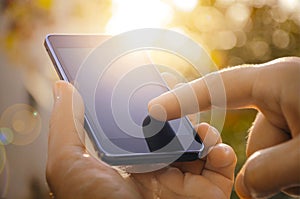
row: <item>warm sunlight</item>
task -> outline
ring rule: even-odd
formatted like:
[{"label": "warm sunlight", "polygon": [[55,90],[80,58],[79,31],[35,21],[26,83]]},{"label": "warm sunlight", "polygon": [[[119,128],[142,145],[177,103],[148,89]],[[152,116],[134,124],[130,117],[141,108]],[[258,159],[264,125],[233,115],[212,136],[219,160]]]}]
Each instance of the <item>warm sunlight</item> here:
[{"label": "warm sunlight", "polygon": [[190,0],[186,1],[180,0],[173,0],[174,5],[180,10],[182,11],[189,12],[193,10],[196,6],[198,2],[198,0]]},{"label": "warm sunlight", "polygon": [[[89,198],[88,194],[100,193],[100,197],[93,194],[92,198],[102,198],[101,194],[116,194],[116,198],[134,198],[146,195],[150,197],[163,198],[157,193],[162,193],[156,179],[142,180],[142,174],[132,175],[127,171],[139,168],[140,173],[150,168],[143,165],[125,166],[127,159],[124,155],[120,160],[124,166],[110,166],[104,162],[109,158],[116,159],[110,155],[104,155],[101,143],[110,147],[118,142],[135,152],[141,152],[138,145],[144,145],[143,154],[151,151],[148,136],[138,144],[128,139],[136,131],[128,132],[118,139],[112,138],[109,143],[97,138],[108,140],[108,136],[98,136],[98,127],[113,121],[118,127],[107,126],[107,134],[115,135],[116,129],[127,122],[141,122],[148,112],[133,114],[140,105],[135,99],[146,104],[150,98],[149,93],[158,94],[154,89],[145,87],[153,84],[157,88],[163,83],[158,75],[152,81],[151,74],[140,75],[141,70],[154,67],[146,67],[151,61],[171,89],[181,86],[177,91],[182,92],[185,84],[198,78],[209,72],[233,66],[240,66],[233,70],[243,70],[243,66],[263,66],[276,64],[282,64],[285,68],[279,67],[277,72],[264,72],[269,78],[261,78],[262,85],[272,84],[273,88],[283,88],[286,84],[288,91],[297,87],[299,78],[284,78],[299,74],[294,71],[293,60],[300,56],[300,0],[93,0],[89,1],[79,0],[66,1],[58,0],[0,0],[0,103],[0,198],[71,198],[78,197]],[[240,170],[245,171],[244,164],[247,160],[246,145],[261,144],[261,135],[249,134],[249,128],[259,121],[256,109],[236,110],[228,110],[224,121],[224,109],[218,106],[222,104],[219,98],[211,111],[206,110],[189,117],[193,125],[204,122],[216,127],[220,130],[222,141],[232,147],[236,153],[237,163],[234,175]],[[69,76],[76,74],[85,78],[84,72],[88,73],[84,86],[88,86],[92,89],[85,89],[91,100],[91,107],[84,101],[85,107],[97,109],[104,100],[111,104],[101,111],[91,112],[93,121],[87,121],[90,110],[83,116],[83,107],[71,106],[73,89],[62,82],[55,84],[58,79],[79,83]],[[127,55],[148,54],[140,59],[134,58],[118,68],[111,69],[110,75],[98,74],[82,68],[90,63],[86,57],[95,45],[106,52],[92,53],[99,55],[94,66],[104,63],[112,56],[111,64],[121,63]],[[215,95],[224,96],[224,89],[210,89],[209,84],[215,81],[217,72],[205,78],[210,98]],[[266,172],[271,179],[263,185],[291,187],[290,183],[283,186],[282,179],[274,180],[271,172]],[[174,189],[174,196],[183,196],[172,180],[166,179],[167,193]],[[185,168],[181,162],[176,171],[182,170],[188,175],[200,172],[198,164],[190,173],[191,163]],[[237,190],[225,185],[229,199],[238,199]],[[214,63],[209,63],[193,46],[201,46]],[[121,86],[133,92],[127,95],[127,101],[117,103],[122,94]],[[300,168],[295,167],[295,172],[282,163],[283,169],[291,171],[288,175],[283,171],[283,177],[299,174]],[[277,159],[259,157],[265,154],[254,153],[250,159],[269,160],[278,163]],[[292,199],[283,192],[270,197],[274,199]],[[72,175],[78,172],[81,177],[74,181],[68,169],[77,166]],[[200,193],[202,197],[207,198],[200,186],[192,182],[196,189],[189,189]],[[134,186],[127,190],[136,181],[132,178],[137,178],[147,184]],[[190,107],[192,100],[181,105],[197,112],[198,107]],[[57,187],[62,180],[66,189],[56,193]],[[115,38],[106,43],[101,35],[110,35]],[[152,164],[150,155],[145,158],[152,170],[157,169]],[[251,81],[251,75],[243,79],[240,90],[244,92],[242,84]],[[286,159],[292,154],[290,164],[295,160],[294,153],[284,153]],[[282,139],[290,137],[288,130],[283,126],[286,133],[280,135]],[[75,149],[62,154],[58,153],[64,147]],[[130,193],[142,191],[133,197],[125,195],[123,191]],[[74,110],[78,121],[75,126],[72,117]],[[77,125],[80,118],[85,118],[85,125]],[[80,163],[72,161],[73,154],[80,159]],[[241,77],[237,74],[229,80],[237,80]],[[128,85],[137,81],[140,83],[129,88]],[[281,57],[282,61],[267,63]],[[100,79],[93,84],[91,77]],[[82,127],[89,127],[86,135]],[[160,156],[152,163],[163,160]],[[132,66],[132,70],[126,69],[125,65]],[[97,96],[100,87],[104,92]],[[106,111],[113,111],[110,118]],[[117,114],[116,110],[124,113],[129,115]],[[209,193],[214,194],[213,189],[208,188]],[[112,83],[109,87],[101,83]],[[107,92],[114,85],[113,92]],[[99,168],[106,171],[99,174]],[[163,34],[171,30],[173,34]],[[284,79],[294,81],[284,83]],[[264,134],[267,142],[269,134]],[[233,163],[227,164],[233,169]],[[175,144],[180,139],[173,139]],[[143,187],[152,188],[145,191]],[[103,161],[95,162],[102,157]],[[226,172],[226,180],[230,174]],[[296,104],[300,99],[293,100]],[[80,65],[82,70],[76,70]],[[168,100],[168,106],[173,104]],[[121,187],[121,192],[115,190]],[[103,184],[100,178],[104,177]],[[73,146],[80,147],[76,150]]]},{"label": "warm sunlight", "polygon": [[171,7],[167,4],[159,0],[151,0],[153,1],[145,0],[130,0],[126,1],[118,0],[112,0],[112,16],[106,26],[106,32],[109,34],[115,34],[130,30],[139,28],[154,27],[163,27],[171,21],[173,17],[173,11]]}]

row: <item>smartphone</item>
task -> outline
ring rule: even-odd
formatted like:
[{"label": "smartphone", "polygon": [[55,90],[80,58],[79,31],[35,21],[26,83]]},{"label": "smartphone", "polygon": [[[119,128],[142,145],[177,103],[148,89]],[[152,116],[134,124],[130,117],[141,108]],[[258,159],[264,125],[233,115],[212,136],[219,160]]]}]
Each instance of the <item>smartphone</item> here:
[{"label": "smartphone", "polygon": [[[96,71],[80,70],[98,46],[103,44],[112,38],[110,35],[76,35],[50,34],[46,36],[44,44],[58,74],[61,79],[72,83],[76,82],[77,73],[81,72],[80,76],[86,78],[85,84],[85,88],[94,88],[90,93],[85,89],[83,93],[78,87],[79,92],[82,96],[85,103],[85,128],[97,154],[101,159],[111,165],[130,165],[164,163],[170,163],[176,161],[192,161],[200,158],[204,146],[191,124],[189,120],[185,117],[165,122],[158,121],[148,115],[148,102],[152,99],[167,91],[168,87],[156,67],[151,61],[147,53],[142,51],[132,52],[117,58],[106,68],[101,72],[101,76],[97,81],[97,85],[89,81],[89,77]],[[92,62],[97,62],[104,58],[100,53]],[[115,48],[119,48],[116,44]]]}]

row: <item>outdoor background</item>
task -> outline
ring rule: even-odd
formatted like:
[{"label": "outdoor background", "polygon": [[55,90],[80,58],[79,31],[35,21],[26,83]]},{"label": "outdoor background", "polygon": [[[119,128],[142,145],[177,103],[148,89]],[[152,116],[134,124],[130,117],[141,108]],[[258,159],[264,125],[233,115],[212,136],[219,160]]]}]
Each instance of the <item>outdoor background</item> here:
[{"label": "outdoor background", "polygon": [[[48,121],[52,106],[52,86],[54,81],[58,79],[43,45],[44,37],[49,33],[97,33],[116,34],[137,28],[156,27],[173,29],[189,36],[199,43],[205,48],[219,68],[242,64],[252,64],[265,62],[283,56],[300,56],[300,0],[294,0],[157,0],[150,0],[146,1],[138,0],[74,0],[70,1],[54,0],[0,0],[0,151],[0,198],[27,199],[31,198],[35,199],[48,198],[48,191],[44,173],[47,155],[47,145]],[[247,132],[256,115],[256,110],[239,110],[237,111],[228,111],[224,128],[222,134],[223,141],[231,145],[235,150],[238,156],[238,164],[236,170],[237,172],[245,160],[245,146],[247,139]],[[154,58],[181,71],[189,81],[198,77],[190,68],[187,63],[179,61],[171,55],[159,56]],[[209,113],[205,113],[201,119],[202,121],[209,120]],[[273,198],[289,198],[282,195],[278,195]],[[232,198],[238,198],[233,191]]]}]

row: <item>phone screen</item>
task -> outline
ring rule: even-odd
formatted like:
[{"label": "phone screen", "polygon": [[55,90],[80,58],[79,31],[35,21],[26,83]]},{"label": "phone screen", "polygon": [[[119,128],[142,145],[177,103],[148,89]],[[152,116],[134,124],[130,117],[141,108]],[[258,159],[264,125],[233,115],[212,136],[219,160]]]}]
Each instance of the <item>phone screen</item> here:
[{"label": "phone screen", "polygon": [[[146,52],[141,51],[137,51],[126,54],[115,60],[102,72],[95,90],[90,92],[94,95],[88,96],[83,96],[83,99],[90,97],[94,98],[97,119],[96,119],[105,136],[99,135],[99,131],[94,131],[95,136],[99,139],[102,146],[107,152],[112,154],[116,152],[112,146],[113,145],[129,153],[169,152],[186,150],[186,145],[187,137],[193,135],[195,140],[189,143],[188,149],[198,151],[202,149],[202,145],[190,123],[186,117],[165,122],[158,121],[148,115],[148,102],[152,99],[169,90],[156,67],[152,64],[150,59]],[[53,48],[60,64],[68,80],[73,83],[80,68],[89,55],[99,43],[93,42],[95,46],[86,44],[69,46],[60,42]],[[89,74],[84,74],[86,77],[87,84],[89,80]],[[52,41],[52,47],[56,41]],[[95,88],[92,84],[90,87]],[[98,58],[101,59],[101,54]]]}]

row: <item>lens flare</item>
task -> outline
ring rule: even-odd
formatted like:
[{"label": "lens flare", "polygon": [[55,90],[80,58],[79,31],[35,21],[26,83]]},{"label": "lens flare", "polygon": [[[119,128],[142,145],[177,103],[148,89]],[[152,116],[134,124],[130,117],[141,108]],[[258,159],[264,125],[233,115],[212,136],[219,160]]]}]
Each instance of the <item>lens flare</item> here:
[{"label": "lens flare", "polygon": [[13,133],[11,129],[3,127],[4,128],[0,128],[0,145],[3,144],[1,145],[6,145],[10,144],[13,140]]},{"label": "lens flare", "polygon": [[41,118],[38,112],[32,107],[28,105],[24,104],[16,104],[6,109],[3,113],[0,120],[0,125],[7,128],[1,128],[1,138],[6,139],[5,143],[10,142],[16,145],[26,145],[32,143],[38,136],[40,132],[41,128]]}]

